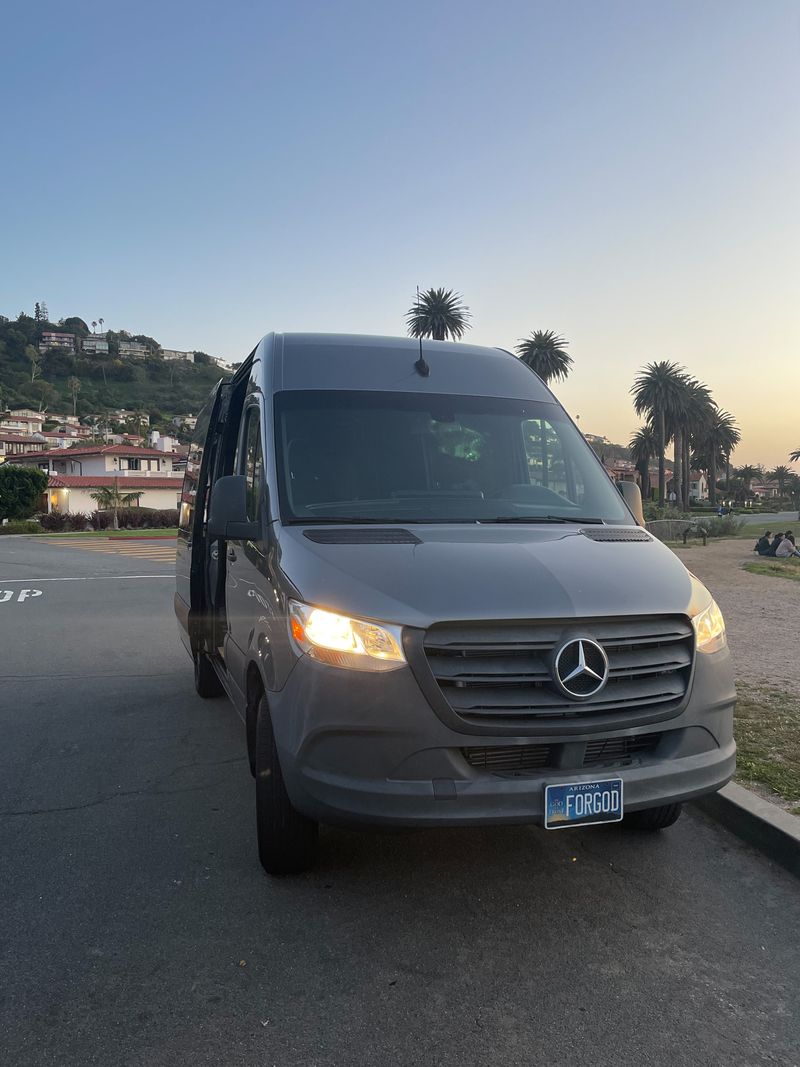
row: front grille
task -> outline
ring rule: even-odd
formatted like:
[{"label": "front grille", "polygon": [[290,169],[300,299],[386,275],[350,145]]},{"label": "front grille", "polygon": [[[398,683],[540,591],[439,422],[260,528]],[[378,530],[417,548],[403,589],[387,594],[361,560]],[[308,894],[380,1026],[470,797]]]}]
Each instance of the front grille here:
[{"label": "front grille", "polygon": [[[439,624],[429,629],[423,643],[429,669],[450,709],[466,724],[482,726],[526,726],[549,720],[565,720],[579,725],[608,713],[658,711],[665,715],[679,707],[685,696],[692,668],[694,643],[691,623],[683,616],[557,622],[518,622]],[[584,701],[571,700],[556,688],[552,675],[554,654],[566,640],[581,636],[592,638],[602,646],[610,663],[608,683],[596,696]]]},{"label": "front grille", "polygon": [[622,737],[593,740],[587,743],[582,766],[590,766],[626,760],[634,756],[653,754],[662,734],[657,733],[627,737]]},{"label": "front grille", "polygon": [[582,756],[579,745],[573,759],[566,759],[562,757],[563,744],[543,744],[463,748],[461,751],[468,764],[475,769],[497,774],[520,773],[556,768],[567,771],[588,767],[630,761],[633,757],[653,754],[662,736],[661,732],[634,736],[594,739],[585,743]]}]

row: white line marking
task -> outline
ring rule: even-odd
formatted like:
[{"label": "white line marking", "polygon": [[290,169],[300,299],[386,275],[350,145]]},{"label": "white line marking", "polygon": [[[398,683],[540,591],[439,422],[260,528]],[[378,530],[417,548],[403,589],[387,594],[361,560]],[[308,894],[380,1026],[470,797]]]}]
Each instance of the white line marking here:
[{"label": "white line marking", "polygon": [[7,584],[17,584],[26,583],[84,581],[105,580],[162,579],[169,579],[174,580],[175,574],[160,574],[158,575],[125,575],[73,577],[10,579],[0,578],[0,582]]}]

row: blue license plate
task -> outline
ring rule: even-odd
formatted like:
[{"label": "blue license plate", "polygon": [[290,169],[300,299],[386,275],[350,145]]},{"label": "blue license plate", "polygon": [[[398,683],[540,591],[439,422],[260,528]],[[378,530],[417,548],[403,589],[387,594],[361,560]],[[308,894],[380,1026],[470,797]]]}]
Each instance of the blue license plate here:
[{"label": "blue license plate", "polygon": [[621,778],[598,781],[548,785],[545,789],[545,828],[550,829],[621,821],[623,817],[623,782]]}]

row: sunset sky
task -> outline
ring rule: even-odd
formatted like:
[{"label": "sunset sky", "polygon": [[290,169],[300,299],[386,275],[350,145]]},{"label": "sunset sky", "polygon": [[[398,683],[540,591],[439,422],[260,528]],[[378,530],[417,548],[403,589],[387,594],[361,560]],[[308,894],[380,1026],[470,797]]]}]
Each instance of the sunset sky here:
[{"label": "sunset sky", "polygon": [[236,361],[269,329],[401,333],[415,286],[444,285],[462,292],[475,317],[470,341],[508,347],[534,328],[555,329],[569,340],[576,368],[558,394],[584,430],[624,442],[637,424],[627,393],[637,369],[650,359],[674,359],[709,384],[719,404],[736,416],[744,437],[733,461],[779,464],[800,444],[800,207],[800,5],[794,0],[695,2],[421,2],[169,3],[12,3],[4,5],[0,100],[5,148],[1,174],[0,312],[11,316],[46,299],[52,316],[104,317],[107,328],[152,334],[166,347],[197,348]]}]

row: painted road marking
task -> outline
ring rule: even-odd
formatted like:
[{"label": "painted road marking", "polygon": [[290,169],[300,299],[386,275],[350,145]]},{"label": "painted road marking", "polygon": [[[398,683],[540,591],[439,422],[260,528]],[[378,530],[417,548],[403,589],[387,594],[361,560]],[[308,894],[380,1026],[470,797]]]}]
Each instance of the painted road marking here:
[{"label": "painted road marking", "polygon": [[[172,539],[146,538],[133,538],[129,541],[115,538],[91,538],[85,537],[60,540],[36,539],[41,543],[59,547],[71,547],[85,551],[103,554],[110,554],[156,562],[174,563],[176,556],[176,545]],[[167,541],[159,545],[158,541]]]},{"label": "painted road marking", "polygon": [[174,581],[174,575],[168,574],[160,574],[156,575],[112,575],[90,576],[66,577],[53,577],[17,579],[0,579],[4,584],[17,584],[34,581],[38,583],[51,582],[91,581],[106,580],[112,581],[127,580],[158,579]]},{"label": "painted road marking", "polygon": [[[0,604],[12,602],[17,603],[21,603],[33,598],[40,597],[43,595],[43,590],[32,588],[25,588],[20,590],[0,589]],[[16,599],[12,599],[16,595]]]}]

